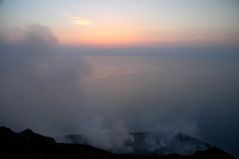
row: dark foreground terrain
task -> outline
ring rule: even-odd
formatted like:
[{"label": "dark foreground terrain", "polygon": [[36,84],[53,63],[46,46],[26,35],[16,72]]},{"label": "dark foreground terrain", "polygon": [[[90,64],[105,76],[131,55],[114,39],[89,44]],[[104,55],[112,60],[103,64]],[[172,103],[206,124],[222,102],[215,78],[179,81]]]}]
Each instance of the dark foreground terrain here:
[{"label": "dark foreground terrain", "polygon": [[37,134],[32,131],[28,129],[22,132],[18,133],[13,132],[12,130],[4,127],[0,127],[0,158],[3,159],[37,159],[47,158],[66,159],[233,159],[233,157],[221,150],[217,148],[212,146],[207,149],[203,151],[198,151],[191,155],[180,155],[176,154],[160,155],[151,155],[143,156],[137,155],[139,156],[131,155],[121,155],[108,152],[91,146],[79,144],[66,144],[56,143],[54,139],[49,137],[44,136]]}]

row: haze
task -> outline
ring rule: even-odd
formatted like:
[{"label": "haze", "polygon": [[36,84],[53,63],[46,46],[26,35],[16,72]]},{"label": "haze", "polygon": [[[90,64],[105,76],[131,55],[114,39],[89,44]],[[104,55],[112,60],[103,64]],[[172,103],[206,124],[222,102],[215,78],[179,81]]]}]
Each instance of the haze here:
[{"label": "haze", "polygon": [[[77,0],[48,1],[16,0],[1,0],[0,5],[0,124],[19,131],[30,128],[37,132],[54,136],[77,133],[87,134],[94,144],[107,148],[114,146],[123,147],[129,132],[146,131],[177,131],[198,137],[225,150],[238,157],[239,111],[239,53],[239,2],[235,0],[140,0],[101,0]],[[117,144],[112,144],[110,139],[119,132]]]}]

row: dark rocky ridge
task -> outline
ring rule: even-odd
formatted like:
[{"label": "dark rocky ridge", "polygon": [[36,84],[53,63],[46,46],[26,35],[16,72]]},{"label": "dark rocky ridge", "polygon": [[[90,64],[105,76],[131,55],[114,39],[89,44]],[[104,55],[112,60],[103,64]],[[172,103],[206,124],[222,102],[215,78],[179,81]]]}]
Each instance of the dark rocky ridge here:
[{"label": "dark rocky ridge", "polygon": [[[203,151],[213,146],[201,140],[178,132],[162,131],[157,131],[153,132],[139,132],[131,133],[129,134],[132,140],[126,141],[125,142],[125,146],[127,146],[131,150],[126,152],[124,151],[118,151],[113,148],[113,150],[109,149],[107,150],[109,151],[121,154],[130,154],[136,156],[162,155],[166,155],[170,154],[175,153],[182,155],[189,155],[193,154],[197,151]],[[94,145],[88,137],[87,135],[79,134],[74,134],[72,135],[67,135],[63,137],[64,141],[64,142],[68,143],[79,144]],[[95,145],[97,147],[99,145]]]},{"label": "dark rocky ridge", "polygon": [[37,134],[32,131],[28,129],[22,132],[18,133],[13,132],[12,130],[1,126],[0,131],[0,158],[3,159],[13,158],[18,159],[33,159],[31,158],[38,159],[47,158],[70,159],[218,159],[233,159],[233,157],[219,149],[213,146],[203,151],[198,151],[191,155],[186,155],[170,154],[161,156],[156,154],[155,155],[143,156],[121,155],[116,154],[105,151],[88,145],[74,144],[68,144],[56,143],[54,139],[49,137],[44,136]]}]

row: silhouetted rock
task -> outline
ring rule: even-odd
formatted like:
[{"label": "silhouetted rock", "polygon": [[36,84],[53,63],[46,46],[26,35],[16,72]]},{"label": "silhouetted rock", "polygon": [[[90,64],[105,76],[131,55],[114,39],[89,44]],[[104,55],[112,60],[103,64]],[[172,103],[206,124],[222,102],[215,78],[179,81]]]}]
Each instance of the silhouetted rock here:
[{"label": "silhouetted rock", "polygon": [[[133,139],[126,144],[131,148],[130,154],[136,156],[145,156],[164,155],[176,153],[182,155],[189,155],[193,154],[197,151],[202,151],[207,149],[211,147],[211,145],[204,142],[199,139],[180,133],[157,131],[155,132],[144,132],[130,133],[130,134]],[[65,142],[69,143],[80,144],[84,144],[91,145],[91,140],[88,140],[87,136],[85,137],[84,135],[78,134],[74,134],[76,135],[70,135],[64,136]],[[121,154],[124,153],[128,153],[130,152],[120,152]],[[114,150],[114,152],[118,152],[120,151]]]},{"label": "silhouetted rock", "polygon": [[[16,133],[9,129],[5,127],[0,127],[0,158],[3,159],[41,159],[45,158],[70,159],[190,159],[223,159],[233,159],[233,157],[219,149],[215,147],[211,147],[206,150],[202,151],[198,151],[191,155],[182,155],[174,154],[162,155],[154,154],[156,155],[142,156],[124,155],[120,155],[105,151],[88,145],[74,144],[70,144],[56,143],[54,139],[49,137],[44,136],[35,133],[29,129],[26,130],[20,133]],[[178,136],[183,138],[186,136]]]}]

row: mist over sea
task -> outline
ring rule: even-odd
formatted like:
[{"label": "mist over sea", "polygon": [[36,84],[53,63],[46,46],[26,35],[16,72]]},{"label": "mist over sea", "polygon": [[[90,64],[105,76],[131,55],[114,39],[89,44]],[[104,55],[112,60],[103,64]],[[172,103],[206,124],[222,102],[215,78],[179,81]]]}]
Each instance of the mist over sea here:
[{"label": "mist over sea", "polygon": [[159,47],[99,48],[95,47],[69,46],[62,45],[52,33],[49,28],[39,25],[33,25],[20,32],[21,37],[15,41],[1,36],[0,44],[0,123],[17,131],[29,128],[39,133],[52,136],[80,133],[86,135],[94,145],[108,149],[116,147],[124,148],[126,141],[131,140],[130,132],[161,131],[181,132],[188,135],[197,137],[221,148],[238,157],[239,125],[239,97],[239,61],[238,48],[221,46],[213,47]]},{"label": "mist over sea", "polygon": [[83,59],[91,65],[92,71],[90,75],[85,77],[84,83],[85,92],[91,105],[95,106],[93,109],[107,121],[118,118],[123,119],[131,131],[144,131],[167,130],[180,131],[195,136],[199,137],[228,151],[235,154],[238,152],[238,139],[239,128],[238,124],[239,118],[237,114],[239,113],[239,100],[238,96],[239,92],[239,57],[234,54],[222,54],[222,56],[199,53],[200,54],[183,55],[185,56],[175,54],[171,55],[142,56],[85,56]]}]

